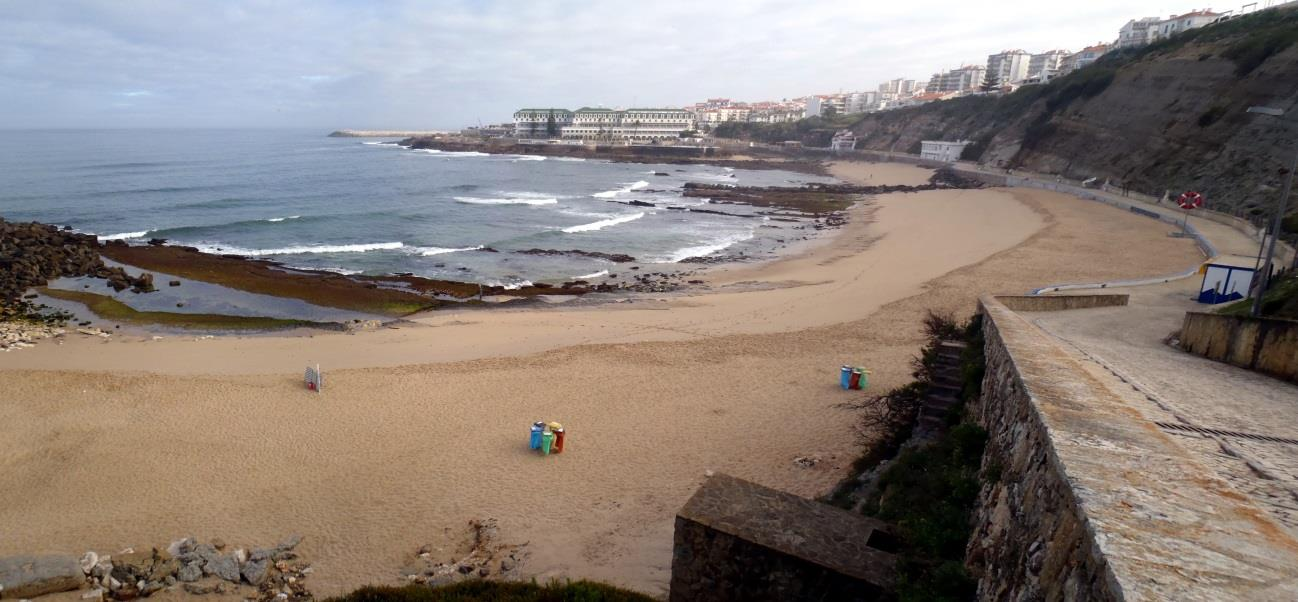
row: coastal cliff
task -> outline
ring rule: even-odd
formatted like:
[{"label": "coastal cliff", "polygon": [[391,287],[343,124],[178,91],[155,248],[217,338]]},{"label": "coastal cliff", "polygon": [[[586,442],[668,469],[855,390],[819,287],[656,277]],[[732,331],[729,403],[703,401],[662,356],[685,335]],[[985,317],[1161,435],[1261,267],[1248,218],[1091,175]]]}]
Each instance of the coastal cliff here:
[{"label": "coastal cliff", "polygon": [[1151,194],[1192,189],[1203,191],[1211,208],[1260,216],[1275,204],[1298,134],[1298,126],[1273,117],[1245,114],[1248,106],[1265,105],[1292,111],[1298,97],[1298,8],[1264,12],[1189,32],[1143,48],[1111,53],[1095,64],[1045,85],[1029,86],[1002,97],[974,96],[866,116],[852,128],[861,137],[860,148],[918,152],[921,139],[973,140],[964,157],[990,165],[1083,178],[1107,178]]},{"label": "coastal cliff", "polygon": [[[1265,216],[1275,204],[1298,137],[1294,113],[1280,118],[1245,113],[1249,106],[1266,105],[1295,113],[1298,97],[1298,7],[1261,12],[1191,31],[1145,47],[1111,52],[1096,63],[1043,85],[1030,85],[1003,96],[976,95],[865,115],[854,123],[839,115],[832,125],[850,127],[858,136],[857,149],[919,153],[921,140],[973,140],[963,158],[991,166],[1059,174],[1078,180],[1093,177],[1154,195],[1191,189],[1204,192],[1208,207],[1245,216]],[[803,144],[825,146],[830,128],[804,131]],[[762,131],[744,131],[746,137],[763,140]]]}]

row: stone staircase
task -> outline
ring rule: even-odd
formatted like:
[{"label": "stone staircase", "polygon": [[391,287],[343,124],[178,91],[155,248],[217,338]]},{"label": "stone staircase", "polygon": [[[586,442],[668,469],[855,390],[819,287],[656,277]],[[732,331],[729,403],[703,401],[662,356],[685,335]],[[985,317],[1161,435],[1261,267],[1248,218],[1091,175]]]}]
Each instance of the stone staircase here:
[{"label": "stone staircase", "polygon": [[946,416],[950,409],[959,403],[963,385],[961,370],[961,357],[966,347],[966,343],[955,341],[942,341],[938,347],[936,363],[933,369],[934,378],[922,401],[914,435],[914,439],[922,441],[931,440],[947,430]]}]

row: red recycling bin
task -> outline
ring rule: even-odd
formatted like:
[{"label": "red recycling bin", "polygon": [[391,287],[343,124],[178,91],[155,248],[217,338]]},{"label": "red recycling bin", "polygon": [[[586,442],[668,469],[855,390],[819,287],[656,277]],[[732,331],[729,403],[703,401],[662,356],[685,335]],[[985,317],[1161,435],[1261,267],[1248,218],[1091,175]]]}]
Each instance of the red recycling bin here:
[{"label": "red recycling bin", "polygon": [[555,437],[552,449],[553,453],[562,453],[564,448],[565,432],[563,428],[555,429]]}]

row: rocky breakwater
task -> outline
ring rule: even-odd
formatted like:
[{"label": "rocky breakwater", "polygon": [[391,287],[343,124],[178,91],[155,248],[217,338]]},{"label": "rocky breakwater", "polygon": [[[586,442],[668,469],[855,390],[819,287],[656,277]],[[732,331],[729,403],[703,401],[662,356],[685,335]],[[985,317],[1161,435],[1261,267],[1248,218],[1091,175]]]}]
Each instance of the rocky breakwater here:
[{"label": "rocky breakwater", "polygon": [[7,303],[16,302],[28,288],[46,285],[51,280],[66,276],[89,276],[106,279],[109,286],[118,291],[129,288],[136,292],[154,291],[152,274],[146,273],[134,278],[120,268],[105,266],[99,254],[99,242],[96,236],[71,232],[68,228],[60,229],[55,226],[33,222],[17,223],[0,219],[0,300]]},{"label": "rocky breakwater", "polygon": [[48,307],[29,301],[36,295],[24,295],[29,288],[47,285],[49,281],[62,277],[88,276],[105,279],[108,286],[117,291],[129,289],[138,293],[154,291],[152,274],[146,273],[133,277],[120,268],[106,266],[100,256],[100,246],[97,237],[73,232],[69,229],[33,222],[10,222],[0,219],[0,352],[31,346],[38,340],[64,334],[59,327],[71,317],[67,313],[51,311]]},{"label": "rocky breakwater", "polygon": [[55,595],[73,591],[82,600],[111,600],[128,601],[164,592],[198,595],[213,594],[234,594],[264,602],[313,598],[303,582],[313,569],[294,552],[302,537],[293,536],[273,547],[230,550],[221,539],[199,544],[193,537],[178,540],[165,547],[139,551],[129,548],[112,555],[89,551],[79,558],[72,556],[24,556],[0,559],[0,598],[32,599],[47,595],[54,602]]}]

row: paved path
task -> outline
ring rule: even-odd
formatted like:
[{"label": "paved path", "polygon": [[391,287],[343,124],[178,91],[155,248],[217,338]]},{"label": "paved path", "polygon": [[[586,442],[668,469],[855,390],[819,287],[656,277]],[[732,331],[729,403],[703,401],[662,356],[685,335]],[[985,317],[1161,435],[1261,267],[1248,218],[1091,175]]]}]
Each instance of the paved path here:
[{"label": "paved path", "polygon": [[[1113,291],[1132,294],[1130,306],[1022,314],[1067,345],[1100,378],[1108,381],[1151,421],[1231,432],[1227,434],[1208,434],[1164,428],[1200,459],[1241,491],[1258,501],[1298,538],[1298,386],[1224,363],[1189,354],[1164,342],[1168,335],[1179,329],[1185,311],[1205,308],[1191,300],[1197,289],[1198,281],[1193,279],[1170,284]],[[1289,443],[1262,440],[1259,436],[1293,440]]]}]

